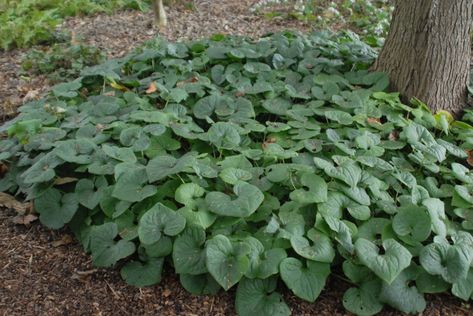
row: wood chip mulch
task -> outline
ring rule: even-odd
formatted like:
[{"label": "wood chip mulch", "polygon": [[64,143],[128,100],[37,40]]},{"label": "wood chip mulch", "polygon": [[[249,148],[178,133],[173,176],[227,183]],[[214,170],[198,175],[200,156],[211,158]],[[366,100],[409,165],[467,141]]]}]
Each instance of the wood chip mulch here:
[{"label": "wood chip mulch", "polygon": [[[194,296],[187,293],[180,285],[178,279],[169,267],[165,269],[161,283],[154,287],[139,289],[126,285],[119,275],[119,269],[96,269],[92,266],[90,258],[74,240],[68,230],[53,231],[46,229],[36,222],[26,225],[14,224],[15,212],[0,207],[0,316],[31,315],[229,315],[235,315],[234,304],[234,289],[214,296]],[[308,30],[308,26],[296,21],[268,20],[253,14],[248,9],[256,0],[195,0],[195,10],[187,10],[182,6],[168,9],[170,26],[160,34],[171,40],[178,40],[203,37],[219,33],[259,36],[269,32],[286,29]],[[110,57],[122,56],[141,43],[155,36],[157,31],[152,27],[152,13],[125,11],[110,16],[100,15],[89,17],[77,17],[68,20],[60,27],[70,29],[85,42],[105,49]],[[0,122],[15,115],[16,108],[28,99],[37,97],[48,89],[48,81],[43,77],[26,79],[19,76],[20,62],[25,50],[16,50],[8,52],[0,52]],[[283,288],[281,290],[294,315],[349,315],[344,311],[341,301],[344,291],[350,286],[338,278],[332,278],[316,303],[311,304],[296,298]],[[442,316],[447,315],[473,315],[472,307],[448,294],[428,296],[428,308],[422,315]],[[381,315],[402,315],[386,307]]]}]

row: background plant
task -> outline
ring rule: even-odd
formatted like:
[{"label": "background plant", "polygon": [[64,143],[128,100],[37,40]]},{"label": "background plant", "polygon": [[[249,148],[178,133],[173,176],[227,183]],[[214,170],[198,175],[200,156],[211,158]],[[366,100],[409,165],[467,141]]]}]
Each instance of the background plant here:
[{"label": "background plant", "polygon": [[68,43],[63,43],[59,44],[55,44],[49,47],[36,48],[28,51],[22,61],[22,69],[32,75],[45,74],[52,83],[56,83],[71,80],[77,78],[83,68],[95,65],[105,61],[106,57],[105,53],[96,47],[79,43],[74,44]]},{"label": "background plant", "polygon": [[320,29],[325,29],[329,28],[337,30],[349,29],[360,34],[371,46],[381,46],[383,38],[387,35],[393,6],[388,0],[341,0],[335,1],[313,0],[263,0],[256,3],[252,9],[256,12],[263,14],[270,18],[278,17],[293,18],[307,22]]},{"label": "background plant", "polygon": [[122,261],[121,275],[128,283],[142,287],[160,282],[163,265],[172,265],[185,289],[196,294],[210,294],[236,286],[236,311],[241,315],[287,315],[291,312],[276,289],[282,283],[298,297],[314,303],[330,274],[341,274],[353,284],[343,297],[344,308],[358,315],[376,315],[386,304],[409,314],[425,310],[424,294],[448,291],[467,301],[473,296],[472,176],[469,166],[473,140],[472,114],[467,111],[463,122],[455,121],[448,112],[431,113],[424,103],[414,100],[412,107],[399,102],[398,94],[384,92],[389,80],[384,74],[367,72],[377,53],[351,32],[338,35],[315,33],[304,36],[283,32],[256,42],[243,38],[218,35],[211,39],[187,43],[168,43],[158,38],[130,55],[83,70],[79,78],[53,87],[50,97],[24,105],[19,116],[0,129],[9,136],[0,142],[0,160],[8,166],[9,173],[0,181],[0,191],[23,195],[33,201],[42,224],[55,229],[69,225],[97,266],[110,267]]},{"label": "background plant", "polygon": [[149,7],[148,2],[144,0],[75,0],[71,1],[53,0],[24,0],[20,1],[0,0],[0,35],[0,47],[5,50],[15,47],[24,47],[47,42],[54,41],[56,34],[56,26],[61,23],[63,18],[71,16],[92,14],[102,12],[110,13],[118,9],[128,8],[132,9],[147,10]]}]

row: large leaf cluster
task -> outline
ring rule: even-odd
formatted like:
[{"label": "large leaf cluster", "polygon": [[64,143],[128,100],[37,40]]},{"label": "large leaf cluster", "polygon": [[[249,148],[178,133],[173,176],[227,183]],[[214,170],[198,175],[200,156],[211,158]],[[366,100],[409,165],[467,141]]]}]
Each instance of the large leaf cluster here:
[{"label": "large leaf cluster", "polygon": [[[291,312],[275,289],[279,281],[301,298],[314,303],[331,273],[343,273],[354,285],[344,294],[343,305],[357,315],[374,315],[386,304],[405,312],[421,312],[425,307],[424,293],[449,291],[467,301],[472,296],[473,228],[473,176],[467,163],[469,150],[473,149],[473,126],[454,120],[445,112],[433,114],[418,100],[412,107],[401,104],[397,94],[383,92],[389,83],[385,75],[366,71],[376,54],[350,34],[336,36],[320,32],[306,36],[282,32],[254,42],[244,38],[215,36],[211,39],[187,43],[168,43],[159,39],[121,59],[83,70],[81,78],[54,86],[49,97],[22,106],[20,115],[1,128],[9,136],[0,142],[0,159],[10,170],[0,182],[0,190],[24,195],[33,202],[43,224],[53,229],[69,224],[97,266],[109,267],[126,258],[120,272],[127,282],[140,287],[159,283],[164,263],[173,266],[185,288],[195,294],[210,294],[236,286],[236,309],[240,315],[287,315]],[[471,120],[471,113],[466,113],[465,121]]]}]

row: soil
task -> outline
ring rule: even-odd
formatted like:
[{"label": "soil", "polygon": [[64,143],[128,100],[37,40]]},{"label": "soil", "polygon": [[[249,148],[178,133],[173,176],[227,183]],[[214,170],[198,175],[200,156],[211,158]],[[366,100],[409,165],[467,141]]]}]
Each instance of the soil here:
[{"label": "soil", "polygon": [[[26,225],[14,224],[14,211],[0,208],[0,315],[200,315],[235,315],[234,302],[234,289],[214,296],[192,296],[180,286],[179,281],[170,267],[165,269],[161,283],[154,287],[139,289],[126,285],[120,276],[119,269],[94,269],[90,258],[74,240],[67,229],[56,231],[48,230],[36,222]],[[201,0],[196,2],[194,11],[179,5],[168,10],[169,25],[166,30],[161,30],[160,34],[171,40],[177,40],[202,37],[217,33],[248,35],[256,37],[269,32],[285,29],[309,30],[308,26],[300,22],[274,19],[268,20],[250,13],[249,8],[256,0]],[[112,57],[122,56],[142,42],[155,36],[158,31],[152,27],[152,13],[125,11],[110,16],[100,15],[89,17],[78,17],[67,20],[60,28],[69,29],[86,43],[101,47]],[[8,52],[0,52],[0,123],[15,115],[17,107],[27,100],[38,97],[50,87],[44,77],[26,78],[19,76],[20,64],[24,50],[15,50]],[[341,299],[349,284],[338,278],[330,278],[326,288],[314,304],[302,301],[283,288],[281,290],[294,315],[347,315],[342,305]],[[423,315],[473,315],[473,307],[448,294],[427,296],[428,306]],[[386,307],[380,315],[402,315]]]}]

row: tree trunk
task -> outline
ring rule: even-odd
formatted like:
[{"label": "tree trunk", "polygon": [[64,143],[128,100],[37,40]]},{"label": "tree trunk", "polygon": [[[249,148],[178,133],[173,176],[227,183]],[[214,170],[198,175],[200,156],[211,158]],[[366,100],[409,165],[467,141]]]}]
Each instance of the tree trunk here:
[{"label": "tree trunk", "polygon": [[458,115],[466,103],[468,81],[470,69],[470,30],[473,0],[396,0],[390,31],[379,57],[374,66],[374,70],[386,72],[390,76],[392,89],[401,93],[405,101],[415,97],[427,104],[435,112],[442,109]]},{"label": "tree trunk", "polygon": [[163,1],[164,0],[152,0],[153,12],[154,10],[155,17],[155,21],[156,25],[160,28],[166,28],[167,24],[167,16],[164,8]]}]

